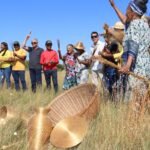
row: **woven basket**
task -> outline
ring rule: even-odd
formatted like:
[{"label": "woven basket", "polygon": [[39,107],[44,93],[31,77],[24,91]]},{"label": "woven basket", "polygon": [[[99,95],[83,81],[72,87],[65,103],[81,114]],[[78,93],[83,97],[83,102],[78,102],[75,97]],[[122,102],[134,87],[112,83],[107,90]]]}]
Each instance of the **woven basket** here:
[{"label": "woven basket", "polygon": [[28,126],[28,149],[31,150],[41,150],[41,149],[43,150],[44,148],[47,149],[50,136],[52,129],[52,124],[48,116],[47,115],[49,111],[48,109],[43,108],[39,108],[35,111],[37,112],[29,119]]},{"label": "woven basket", "polygon": [[99,109],[99,97],[97,87],[93,84],[84,84],[77,87],[71,89],[65,92],[53,100],[48,107],[50,108],[50,110],[49,114],[48,114],[53,125],[54,126],[60,121],[68,117],[75,116],[82,116],[89,120],[91,120],[97,113]]}]

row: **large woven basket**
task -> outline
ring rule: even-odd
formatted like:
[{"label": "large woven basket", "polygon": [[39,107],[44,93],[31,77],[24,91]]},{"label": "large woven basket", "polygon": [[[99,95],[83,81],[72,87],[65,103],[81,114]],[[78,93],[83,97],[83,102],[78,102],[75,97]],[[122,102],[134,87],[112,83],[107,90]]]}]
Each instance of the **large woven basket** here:
[{"label": "large woven basket", "polygon": [[50,109],[49,116],[53,125],[55,126],[58,122],[68,117],[75,116],[82,116],[89,120],[91,120],[97,113],[99,109],[99,97],[97,87],[93,84],[84,84],[77,87],[71,89],[65,92],[59,96],[54,99],[49,105]]}]

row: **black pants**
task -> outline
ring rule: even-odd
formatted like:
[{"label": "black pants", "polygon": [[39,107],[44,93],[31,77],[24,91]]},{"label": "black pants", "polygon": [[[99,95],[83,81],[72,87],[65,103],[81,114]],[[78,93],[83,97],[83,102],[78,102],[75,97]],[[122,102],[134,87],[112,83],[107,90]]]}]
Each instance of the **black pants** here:
[{"label": "black pants", "polygon": [[44,71],[45,78],[48,90],[49,89],[51,88],[51,76],[52,78],[52,79],[54,87],[55,92],[59,91],[58,90],[58,85],[57,74],[57,70],[48,70]]},{"label": "black pants", "polygon": [[37,86],[41,87],[42,85],[42,75],[41,71],[43,70],[39,69],[30,69],[30,75],[31,83],[31,87],[33,92],[37,92],[36,91]]}]

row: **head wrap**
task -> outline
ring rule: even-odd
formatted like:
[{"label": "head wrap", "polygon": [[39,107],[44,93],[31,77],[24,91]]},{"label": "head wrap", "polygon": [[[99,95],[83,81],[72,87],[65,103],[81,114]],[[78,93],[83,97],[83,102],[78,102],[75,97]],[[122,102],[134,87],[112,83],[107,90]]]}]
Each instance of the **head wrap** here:
[{"label": "head wrap", "polygon": [[136,2],[132,0],[129,4],[129,5],[132,10],[133,11],[139,15],[141,16],[146,12],[143,12],[142,8],[141,10],[139,6],[136,5],[138,4],[134,3]]}]

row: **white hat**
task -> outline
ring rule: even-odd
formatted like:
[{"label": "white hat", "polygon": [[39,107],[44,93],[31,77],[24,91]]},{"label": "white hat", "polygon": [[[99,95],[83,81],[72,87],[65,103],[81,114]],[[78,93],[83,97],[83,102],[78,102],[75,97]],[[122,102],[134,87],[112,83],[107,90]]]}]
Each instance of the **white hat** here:
[{"label": "white hat", "polygon": [[115,29],[117,29],[124,30],[125,28],[124,24],[121,22],[119,21],[115,23],[114,28]]}]

